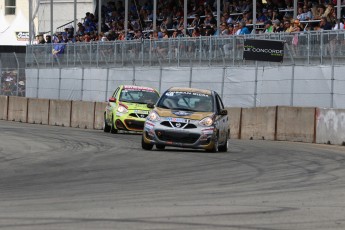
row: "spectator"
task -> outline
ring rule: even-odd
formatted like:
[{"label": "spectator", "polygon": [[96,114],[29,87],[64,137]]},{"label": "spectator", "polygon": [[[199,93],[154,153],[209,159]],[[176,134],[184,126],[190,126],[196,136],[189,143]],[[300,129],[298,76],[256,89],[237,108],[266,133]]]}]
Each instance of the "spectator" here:
[{"label": "spectator", "polygon": [[284,23],[284,32],[289,33],[293,32],[292,31],[292,29],[291,24],[289,20],[285,20]]},{"label": "spectator", "polygon": [[239,35],[251,34],[250,33],[250,32],[248,28],[247,29],[246,24],[244,21],[240,21],[238,25],[239,25],[239,29],[236,34]]},{"label": "spectator", "polygon": [[306,21],[312,19],[312,14],[307,5],[302,6],[304,7],[300,7],[298,8],[298,12],[297,19],[299,19],[301,21]]},{"label": "spectator", "polygon": [[332,24],[329,22],[328,22],[326,17],[322,17],[320,20],[320,29],[323,30],[332,30]]},{"label": "spectator", "polygon": [[[335,23],[335,24],[332,29],[333,30],[339,30],[339,27],[340,29],[340,30],[344,30],[344,26],[343,19],[341,19],[338,25],[338,23]],[[340,27],[339,26],[340,24]]]},{"label": "spectator", "polygon": [[193,22],[192,20],[191,27],[195,28],[193,27],[199,27],[201,23],[201,20],[199,14],[195,14],[194,17]]},{"label": "spectator", "polygon": [[264,33],[273,33],[274,32],[274,28],[271,20],[267,20],[264,24],[265,25],[265,29]]},{"label": "spectator", "polygon": [[280,21],[278,19],[274,21],[273,24],[273,31],[276,33],[284,32],[284,23]]},{"label": "spectator", "polygon": [[317,7],[317,10],[314,15],[314,19],[321,19],[323,16],[325,12],[325,6],[323,4],[319,4]]},{"label": "spectator", "polygon": [[258,11],[259,12],[258,15],[257,22],[264,22],[268,20],[267,13],[267,9],[263,9],[262,12]]},{"label": "spectator", "polygon": [[238,31],[240,30],[239,26],[239,22],[237,22],[232,26],[234,26],[233,30],[233,34],[236,35],[240,33]]},{"label": "spectator", "polygon": [[213,26],[217,25],[217,21],[214,16],[213,13],[208,13],[210,14],[207,14],[205,19],[204,22],[204,26]]},{"label": "spectator", "polygon": [[252,13],[248,11],[244,11],[243,14],[243,18],[241,19],[247,23],[245,24],[252,24]]},{"label": "spectator", "polygon": [[301,28],[301,26],[300,21],[297,19],[293,21],[293,23],[291,32],[300,32],[304,30]]},{"label": "spectator", "polygon": [[77,25],[78,25],[77,34],[78,35],[84,35],[85,33],[85,28],[82,23],[79,22]]},{"label": "spectator", "polygon": [[219,36],[228,36],[230,33],[229,29],[226,23],[224,21],[220,26],[220,31]]},{"label": "spectator", "polygon": [[52,42],[51,37],[50,35],[46,35],[46,39],[45,39],[47,44],[48,42],[50,44]]},{"label": "spectator", "polygon": [[65,44],[60,42],[62,41],[62,36],[60,35],[59,34],[57,38],[56,35],[53,40],[54,43],[52,53],[54,58],[58,58],[60,55],[64,53],[65,49]]},{"label": "spectator", "polygon": [[325,10],[324,15],[323,13],[322,17],[326,17],[328,22],[332,22],[331,23],[336,21],[336,17],[333,3],[330,2],[327,6],[327,8]]},{"label": "spectator", "polygon": [[38,44],[45,44],[46,42],[43,36],[44,35],[38,35]]}]

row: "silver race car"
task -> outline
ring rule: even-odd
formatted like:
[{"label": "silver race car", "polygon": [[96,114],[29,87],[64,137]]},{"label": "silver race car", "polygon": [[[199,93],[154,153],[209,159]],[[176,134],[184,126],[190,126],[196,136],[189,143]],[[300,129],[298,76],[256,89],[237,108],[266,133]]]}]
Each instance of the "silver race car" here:
[{"label": "silver race car", "polygon": [[215,91],[192,88],[180,88],[174,87],[169,89],[161,95],[156,105],[148,104],[148,107],[152,109],[146,119],[144,126],[144,130],[142,138],[142,148],[146,150],[151,150],[155,144],[157,149],[163,150],[166,146],[171,146],[187,148],[204,149],[211,152],[226,152],[228,148],[228,141],[230,133],[228,116],[226,110],[220,97]]}]

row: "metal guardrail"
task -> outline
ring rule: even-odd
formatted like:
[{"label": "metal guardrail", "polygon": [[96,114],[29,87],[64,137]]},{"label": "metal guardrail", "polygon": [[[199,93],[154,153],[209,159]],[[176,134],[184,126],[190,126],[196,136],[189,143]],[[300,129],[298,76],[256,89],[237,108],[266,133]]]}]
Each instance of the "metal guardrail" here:
[{"label": "metal guardrail", "polygon": [[325,31],[305,32],[296,34],[290,33],[276,33],[220,37],[216,36],[206,37],[182,37],[174,39],[151,40],[147,39],[122,41],[78,43],[70,43],[64,44],[64,52],[57,55],[52,54],[55,44],[33,45],[27,45],[26,62],[26,67],[74,67],[78,66],[109,67],[119,67],[132,65],[145,66],[163,65],[178,66],[203,65],[225,65],[229,66],[254,64],[254,61],[247,61],[243,60],[243,44],[245,39],[260,39],[281,40],[285,41],[284,59],[283,64],[289,65],[301,63],[305,65],[314,64],[343,64],[345,57],[345,31],[342,30],[338,31]]}]

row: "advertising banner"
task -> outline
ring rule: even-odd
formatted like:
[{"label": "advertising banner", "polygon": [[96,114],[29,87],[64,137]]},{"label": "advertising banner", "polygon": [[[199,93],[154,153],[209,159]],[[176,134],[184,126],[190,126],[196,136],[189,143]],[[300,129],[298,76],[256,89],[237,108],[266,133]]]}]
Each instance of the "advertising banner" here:
[{"label": "advertising banner", "polygon": [[281,62],[283,61],[284,53],[284,41],[268,40],[260,40],[246,39],[244,42],[244,48],[243,59],[246,60],[269,61],[272,62]]}]

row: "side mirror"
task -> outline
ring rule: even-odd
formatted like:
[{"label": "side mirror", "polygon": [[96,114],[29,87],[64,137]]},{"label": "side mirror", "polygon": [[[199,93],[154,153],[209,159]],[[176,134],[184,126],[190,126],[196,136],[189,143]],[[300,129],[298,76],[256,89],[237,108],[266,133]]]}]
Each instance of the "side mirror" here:
[{"label": "side mirror", "polygon": [[224,109],[220,111],[220,115],[228,115],[228,111]]},{"label": "side mirror", "polygon": [[147,106],[148,108],[153,109],[154,108],[154,104],[152,103],[148,103]]},{"label": "side mirror", "polygon": [[109,102],[116,102],[116,98],[112,97],[110,97],[109,100]]}]

